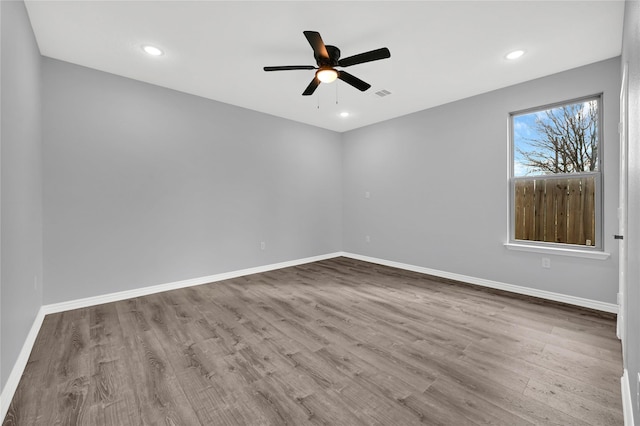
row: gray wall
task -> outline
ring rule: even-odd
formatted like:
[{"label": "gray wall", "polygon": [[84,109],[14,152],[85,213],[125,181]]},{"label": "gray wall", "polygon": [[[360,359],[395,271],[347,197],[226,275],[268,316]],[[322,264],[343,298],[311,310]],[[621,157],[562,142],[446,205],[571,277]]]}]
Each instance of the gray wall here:
[{"label": "gray wall", "polygon": [[4,388],[6,382],[42,302],[42,198],[41,87],[41,59],[23,2],[1,1],[0,5],[1,13],[1,96],[0,199],[1,271],[0,275],[1,313],[0,387]]},{"label": "gray wall", "polygon": [[[344,228],[343,247],[345,251],[429,268],[610,303],[616,303],[617,283],[617,246],[611,238],[617,228],[618,170],[618,140],[617,135],[620,58],[609,60],[470,98],[352,131],[343,134],[344,200]],[[508,113],[600,92],[604,93],[604,146],[605,250],[612,254],[608,261],[550,255],[552,269],[541,269],[541,254],[509,251],[502,244],[507,241]],[[371,236],[370,244],[365,241],[365,235]],[[363,195],[370,191],[369,200]]]},{"label": "gray wall", "polygon": [[[341,143],[340,134],[51,59],[44,59],[43,123],[44,139],[44,250],[46,285],[43,301],[47,304],[170,282],[339,251],[341,247]],[[259,242],[266,241],[266,250],[261,251]]]},{"label": "gray wall", "polygon": [[640,154],[640,96],[640,3],[636,1],[627,1],[625,5],[625,14],[622,63],[628,63],[629,82],[628,91],[628,142],[629,146],[628,191],[628,226],[626,239],[628,243],[627,306],[627,328],[624,359],[625,367],[628,371],[634,412],[634,417],[636,424],[640,424],[640,412],[636,398],[638,390],[638,374],[640,370],[640,220]]}]

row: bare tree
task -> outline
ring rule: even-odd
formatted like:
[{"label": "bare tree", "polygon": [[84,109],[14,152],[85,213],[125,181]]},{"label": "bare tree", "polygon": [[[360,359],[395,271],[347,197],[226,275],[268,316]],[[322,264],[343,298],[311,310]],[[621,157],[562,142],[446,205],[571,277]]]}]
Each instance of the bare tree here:
[{"label": "bare tree", "polygon": [[537,115],[535,123],[535,130],[539,137],[527,139],[531,149],[524,150],[520,147],[516,148],[523,158],[523,164],[533,170],[547,174],[593,171],[597,169],[598,159],[598,104],[596,100],[573,104],[547,110]]}]

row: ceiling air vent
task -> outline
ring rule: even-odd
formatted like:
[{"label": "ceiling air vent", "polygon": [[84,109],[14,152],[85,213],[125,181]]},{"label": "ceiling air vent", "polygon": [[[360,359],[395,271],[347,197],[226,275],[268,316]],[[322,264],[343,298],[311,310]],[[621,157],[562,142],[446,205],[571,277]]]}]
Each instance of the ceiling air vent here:
[{"label": "ceiling air vent", "polygon": [[391,94],[391,92],[385,89],[382,89],[382,90],[375,92],[375,96],[376,95],[380,97],[384,97],[387,96]]}]

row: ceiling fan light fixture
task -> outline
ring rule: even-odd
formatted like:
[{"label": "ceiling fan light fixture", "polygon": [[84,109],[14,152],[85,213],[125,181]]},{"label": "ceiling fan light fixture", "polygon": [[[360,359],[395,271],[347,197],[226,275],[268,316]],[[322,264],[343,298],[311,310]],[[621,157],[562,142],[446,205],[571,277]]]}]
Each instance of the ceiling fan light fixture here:
[{"label": "ceiling fan light fixture", "polygon": [[320,68],[316,73],[316,77],[323,83],[330,83],[336,80],[338,76],[338,75],[337,71],[332,68]]}]

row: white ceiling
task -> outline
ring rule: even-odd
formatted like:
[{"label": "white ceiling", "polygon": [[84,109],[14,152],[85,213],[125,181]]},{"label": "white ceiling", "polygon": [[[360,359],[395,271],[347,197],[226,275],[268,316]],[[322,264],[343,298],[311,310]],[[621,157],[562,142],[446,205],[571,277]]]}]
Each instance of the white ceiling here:
[{"label": "white ceiling", "polygon": [[[31,1],[27,0],[26,5],[41,53],[46,56],[293,120],[341,132],[619,55],[621,48],[624,1],[601,1],[350,1]],[[320,31],[325,43],[339,46],[343,57],[382,47],[390,48],[391,59],[348,67],[348,71],[373,85],[367,92],[360,92],[340,81],[321,85],[313,96],[300,96],[313,77],[314,71],[263,72],[262,67],[269,65],[315,65],[312,49],[302,34],[304,30]],[[162,57],[150,57],[140,50],[143,44],[155,45],[166,51]],[[518,61],[508,61],[503,57],[514,49],[524,49],[527,53]],[[393,94],[381,98],[373,93],[383,88]],[[347,110],[351,115],[345,119],[338,115]]]}]

